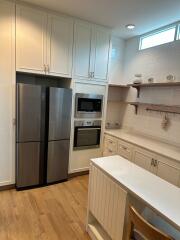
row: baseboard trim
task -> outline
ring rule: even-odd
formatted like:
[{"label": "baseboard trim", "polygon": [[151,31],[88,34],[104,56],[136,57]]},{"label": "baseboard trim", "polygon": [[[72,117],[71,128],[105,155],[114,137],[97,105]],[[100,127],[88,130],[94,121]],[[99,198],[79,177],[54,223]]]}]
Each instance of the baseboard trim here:
[{"label": "baseboard trim", "polygon": [[89,170],[85,170],[87,171],[76,172],[68,174],[68,178],[73,178],[74,177],[81,176],[89,174]]},{"label": "baseboard trim", "polygon": [[11,185],[0,186],[0,191],[8,190],[15,189],[15,184],[9,184]]}]

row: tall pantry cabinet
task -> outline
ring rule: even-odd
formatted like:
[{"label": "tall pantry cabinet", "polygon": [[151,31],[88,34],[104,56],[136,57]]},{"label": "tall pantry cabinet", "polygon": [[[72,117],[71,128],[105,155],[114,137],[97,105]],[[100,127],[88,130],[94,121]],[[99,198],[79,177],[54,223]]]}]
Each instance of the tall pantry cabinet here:
[{"label": "tall pantry cabinet", "polygon": [[110,43],[110,34],[109,30],[103,27],[91,24],[80,20],[75,20],[74,39],[74,57],[73,66],[74,64],[73,74],[75,79],[89,80],[92,81],[107,81],[108,77],[108,65],[109,61]]},{"label": "tall pantry cabinet", "polygon": [[15,127],[13,124],[13,120],[15,117],[15,63],[15,7],[14,3],[7,1],[2,0],[0,3],[0,186],[13,184],[15,181],[15,134]]},{"label": "tall pantry cabinet", "polygon": [[37,8],[29,7],[22,5],[17,5],[17,14],[16,37],[16,49],[17,71],[21,71],[65,77],[71,77],[72,67],[73,34],[73,21],[71,18],[59,15],[50,14],[49,12],[43,11]]}]

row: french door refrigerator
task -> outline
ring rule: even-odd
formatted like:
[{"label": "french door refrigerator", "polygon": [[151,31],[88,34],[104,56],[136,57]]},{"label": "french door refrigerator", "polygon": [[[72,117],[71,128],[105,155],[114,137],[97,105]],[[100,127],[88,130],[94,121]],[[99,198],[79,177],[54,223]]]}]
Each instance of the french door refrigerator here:
[{"label": "french door refrigerator", "polygon": [[67,179],[68,175],[69,147],[70,140],[71,112],[72,93],[71,89],[67,89],[28,84],[18,83],[17,86],[17,117],[16,140],[16,185],[17,189],[38,186],[61,181]]}]

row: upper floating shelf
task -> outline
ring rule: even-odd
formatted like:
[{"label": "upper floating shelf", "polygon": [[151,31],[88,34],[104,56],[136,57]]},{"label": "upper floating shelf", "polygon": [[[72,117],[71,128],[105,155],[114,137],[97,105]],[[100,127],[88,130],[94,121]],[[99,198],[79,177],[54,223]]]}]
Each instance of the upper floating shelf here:
[{"label": "upper floating shelf", "polygon": [[131,86],[127,85],[120,85],[112,84],[108,84],[109,87],[114,87],[125,88],[129,88]]},{"label": "upper floating shelf", "polygon": [[127,86],[136,88],[137,90],[137,97],[141,96],[140,95],[140,89],[144,87],[167,87],[171,86],[172,87],[176,86],[180,86],[180,82],[165,82],[161,83],[150,83],[134,84],[128,84]]}]

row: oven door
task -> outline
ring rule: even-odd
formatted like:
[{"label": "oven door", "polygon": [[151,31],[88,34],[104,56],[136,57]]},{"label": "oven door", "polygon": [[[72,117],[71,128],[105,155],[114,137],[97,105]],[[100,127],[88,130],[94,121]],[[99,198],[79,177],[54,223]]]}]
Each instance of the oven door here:
[{"label": "oven door", "polygon": [[99,118],[102,116],[102,112],[103,96],[101,95],[83,94],[76,94],[76,108],[75,117],[80,118]]},{"label": "oven door", "polygon": [[75,127],[74,136],[74,149],[77,150],[83,149],[98,148],[100,145],[100,139],[101,131],[101,127],[97,126],[89,127],[89,126],[87,127]]}]

